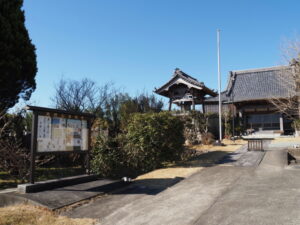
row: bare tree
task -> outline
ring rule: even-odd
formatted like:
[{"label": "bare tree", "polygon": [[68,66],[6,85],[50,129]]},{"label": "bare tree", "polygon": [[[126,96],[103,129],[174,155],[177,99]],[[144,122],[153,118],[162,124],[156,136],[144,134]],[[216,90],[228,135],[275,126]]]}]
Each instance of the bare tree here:
[{"label": "bare tree", "polygon": [[275,107],[277,111],[285,115],[290,119],[299,118],[300,114],[300,42],[298,38],[293,39],[295,40],[286,40],[282,48],[283,55],[284,61],[288,62],[289,66],[281,70],[278,82],[286,92],[288,96],[275,96],[269,100]]},{"label": "bare tree", "polygon": [[13,177],[21,179],[23,182],[28,174],[29,161],[30,155],[29,150],[23,142],[24,133],[24,119],[26,115],[25,110],[21,110],[13,114],[9,114],[4,111],[0,113],[0,163],[0,169],[9,173]]},{"label": "bare tree", "polygon": [[75,80],[69,80],[61,79],[59,83],[55,87],[55,92],[56,90],[55,96],[51,99],[56,108],[70,111],[79,112],[91,112],[97,114],[103,113],[103,109],[110,95],[114,90],[113,83],[107,83],[100,87],[93,81],[87,78],[85,78],[79,81]]},{"label": "bare tree", "polygon": [[88,79],[82,79],[81,81],[71,80],[67,80],[61,79],[60,81],[55,88],[56,89],[56,93],[54,98],[52,99],[56,107],[57,108],[71,111],[80,112],[88,110],[89,102],[91,100],[95,94],[95,83],[92,81]]}]

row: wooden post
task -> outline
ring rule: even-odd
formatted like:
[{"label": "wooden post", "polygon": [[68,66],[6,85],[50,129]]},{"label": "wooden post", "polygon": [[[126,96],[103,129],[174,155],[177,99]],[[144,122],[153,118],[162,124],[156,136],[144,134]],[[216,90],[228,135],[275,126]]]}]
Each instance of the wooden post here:
[{"label": "wooden post", "polygon": [[172,103],[172,99],[170,97],[169,102],[169,111],[171,111]]},{"label": "wooden post", "polygon": [[88,148],[87,152],[86,157],[87,162],[86,169],[87,174],[90,175],[90,159],[91,143],[91,120],[89,119],[87,120],[88,136]]},{"label": "wooden post", "polygon": [[35,170],[35,158],[37,143],[37,137],[38,119],[38,114],[35,110],[33,113],[32,125],[31,136],[31,147],[30,164],[30,183],[34,184],[35,180],[34,178]]},{"label": "wooden post", "polygon": [[195,102],[193,97],[192,104],[193,110],[195,110]]}]

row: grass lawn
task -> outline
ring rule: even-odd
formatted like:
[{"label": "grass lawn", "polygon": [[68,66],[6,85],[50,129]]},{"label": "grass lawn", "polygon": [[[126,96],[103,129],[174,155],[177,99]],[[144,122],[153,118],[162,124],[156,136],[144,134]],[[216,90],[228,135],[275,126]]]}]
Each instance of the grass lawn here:
[{"label": "grass lawn", "polygon": [[6,207],[0,208],[0,225],[92,225],[96,223],[96,220],[86,218],[80,219],[73,219],[66,217],[57,215],[53,212],[49,210],[40,207],[22,204],[21,205],[17,205]]},{"label": "grass lawn", "polygon": [[[36,181],[41,181],[50,179],[63,178],[61,177],[73,176],[82,174],[86,173],[83,171],[85,170],[80,167],[73,167],[69,168],[36,168],[36,174],[35,172],[36,177]],[[16,186],[21,183],[21,181],[17,179],[15,179],[7,173],[2,171],[2,173],[0,170],[0,190],[2,189],[18,187]]]}]

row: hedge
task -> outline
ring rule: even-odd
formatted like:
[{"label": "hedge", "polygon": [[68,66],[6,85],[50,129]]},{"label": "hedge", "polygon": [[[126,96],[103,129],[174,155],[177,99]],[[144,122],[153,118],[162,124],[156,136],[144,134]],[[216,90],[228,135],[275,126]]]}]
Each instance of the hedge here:
[{"label": "hedge", "polygon": [[173,116],[167,112],[162,112],[158,113],[140,113],[132,114],[124,130],[116,137],[99,137],[94,147],[92,165],[93,171],[103,176],[112,176],[116,177],[125,175],[130,176],[135,176],[141,173],[147,172],[160,167],[162,163],[179,159],[184,149],[184,137],[183,132],[184,126],[182,121],[177,117]]}]

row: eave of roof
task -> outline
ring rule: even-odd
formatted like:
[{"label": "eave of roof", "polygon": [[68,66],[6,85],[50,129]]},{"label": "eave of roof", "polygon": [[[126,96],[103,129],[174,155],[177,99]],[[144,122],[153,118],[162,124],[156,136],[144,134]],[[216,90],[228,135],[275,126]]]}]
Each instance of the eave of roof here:
[{"label": "eave of roof", "polygon": [[196,79],[187,74],[180,70],[181,69],[176,68],[173,75],[172,79],[167,82],[167,83],[163,85],[159,88],[154,90],[155,93],[162,95],[167,96],[164,92],[168,91],[171,86],[174,85],[175,81],[181,78],[183,80],[189,84],[190,84],[191,87],[200,90],[202,90],[208,94],[212,96],[216,96],[218,94],[205,86],[203,82],[200,82]]}]

